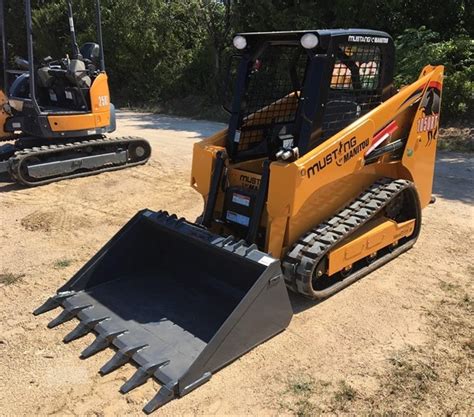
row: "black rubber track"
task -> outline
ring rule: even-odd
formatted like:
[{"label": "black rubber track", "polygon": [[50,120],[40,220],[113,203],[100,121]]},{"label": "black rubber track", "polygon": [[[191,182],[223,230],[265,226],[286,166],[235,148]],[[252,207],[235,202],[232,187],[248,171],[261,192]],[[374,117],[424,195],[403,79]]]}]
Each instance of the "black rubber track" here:
[{"label": "black rubber track", "polygon": [[[13,180],[21,184],[28,186],[32,186],[43,185],[57,181],[67,179],[83,177],[100,173],[122,169],[144,164],[147,162],[151,154],[151,146],[145,139],[137,137],[130,137],[108,138],[103,137],[87,140],[78,141],[62,144],[55,144],[23,149],[16,152],[14,156],[10,158],[10,175]],[[93,149],[95,147],[99,149],[105,147],[110,150],[128,147],[136,144],[140,144],[144,147],[145,151],[144,155],[137,160],[129,159],[126,163],[117,165],[111,164],[97,169],[80,171],[71,174],[59,175],[43,179],[35,179],[26,175],[23,165],[33,158],[43,162],[53,157],[57,157],[57,160],[61,160],[61,154],[69,154],[72,152],[79,151],[83,148]],[[93,155],[100,155],[100,151]]]},{"label": "black rubber track", "polygon": [[[285,281],[288,288],[311,299],[324,299],[341,290],[380,266],[412,247],[419,234],[421,223],[421,208],[417,192],[413,183],[407,180],[399,179],[382,178],[373,184],[348,205],[331,218],[312,229],[295,242],[287,253],[282,262],[282,267],[285,277]],[[394,250],[385,254],[371,263],[338,280],[334,279],[333,284],[323,289],[318,290],[313,287],[314,272],[332,248],[349,237],[362,226],[375,217],[392,201],[404,192],[411,196],[411,207],[416,220],[414,233]]]}]

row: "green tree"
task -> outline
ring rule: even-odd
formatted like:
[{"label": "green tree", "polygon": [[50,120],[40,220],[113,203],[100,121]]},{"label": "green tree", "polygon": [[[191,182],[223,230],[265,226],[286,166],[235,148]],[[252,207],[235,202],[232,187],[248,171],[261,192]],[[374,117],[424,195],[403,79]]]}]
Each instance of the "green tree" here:
[{"label": "green tree", "polygon": [[[231,41],[233,33],[247,31],[291,30],[314,28],[361,27],[385,30],[397,40],[397,83],[412,82],[426,63],[447,65],[443,103],[445,119],[468,115],[472,108],[472,69],[473,9],[471,0],[326,0],[102,0],[102,8],[105,56],[113,98],[117,104],[154,104],[190,96],[203,98],[209,104],[216,104],[223,90],[228,57],[234,52]],[[32,0],[36,61],[48,55],[57,58],[71,53],[65,0]],[[26,58],[25,29],[22,0],[5,0],[7,30],[11,60],[15,54]],[[73,0],[79,43],[95,40],[94,2],[90,0]]]},{"label": "green tree", "polygon": [[398,37],[396,41],[398,61],[395,80],[398,85],[406,84],[415,81],[424,65],[445,65],[445,75],[442,104],[443,108],[442,117],[447,120],[457,117],[467,117],[472,114],[474,101],[474,40],[463,34],[455,36],[451,39],[443,41],[439,34],[423,26],[417,29],[406,29],[404,33]]}]

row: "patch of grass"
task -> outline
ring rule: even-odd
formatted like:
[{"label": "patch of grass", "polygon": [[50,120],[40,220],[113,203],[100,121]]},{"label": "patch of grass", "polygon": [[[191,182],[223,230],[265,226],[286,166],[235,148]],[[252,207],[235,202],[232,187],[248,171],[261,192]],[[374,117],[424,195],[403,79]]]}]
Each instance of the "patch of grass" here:
[{"label": "patch of grass", "polygon": [[339,383],[339,388],[335,391],[333,399],[334,404],[337,409],[345,410],[347,404],[351,402],[355,399],[357,395],[357,391],[349,384],[346,381],[342,380]]},{"label": "patch of grass", "polygon": [[460,288],[460,285],[450,282],[443,281],[441,280],[439,284],[440,288],[445,291],[448,292],[455,291]]},{"label": "patch of grass", "polygon": [[63,258],[55,261],[54,266],[57,269],[61,269],[69,267],[72,263],[72,260],[67,258]]},{"label": "patch of grass", "polygon": [[289,381],[289,387],[290,391],[296,395],[305,395],[309,394],[313,391],[314,387],[314,381],[311,377],[304,375],[300,375]]},{"label": "patch of grass", "polygon": [[0,284],[7,286],[12,285],[20,281],[26,275],[22,274],[15,274],[8,272],[3,272],[5,273],[0,273]]},{"label": "patch of grass", "polygon": [[288,410],[298,417],[308,417],[313,416],[321,411],[315,404],[311,402],[311,397],[315,392],[317,387],[316,382],[312,377],[301,372],[300,372],[287,379],[287,388],[283,395],[291,395],[286,400],[280,403],[280,406]]},{"label": "patch of grass", "polygon": [[351,403],[351,412],[358,414],[383,415],[426,415],[436,414],[451,415],[472,415],[471,405],[472,401],[470,394],[470,386],[472,382],[472,363],[474,344],[474,327],[472,318],[474,311],[473,299],[469,294],[469,284],[445,282],[440,281],[440,287],[444,292],[436,304],[426,311],[428,339],[423,345],[415,347],[409,346],[398,351],[388,359],[389,367],[385,373],[379,375],[379,387],[372,395],[357,395]]},{"label": "patch of grass", "polygon": [[474,153],[474,128],[467,123],[459,126],[452,126],[440,129],[438,144],[438,149],[443,150],[457,152]]},{"label": "patch of grass", "polygon": [[315,415],[316,407],[306,398],[304,398],[299,400],[295,403],[295,407],[293,410],[296,416],[301,417],[308,417],[313,416]]},{"label": "patch of grass", "polygon": [[183,98],[175,98],[157,104],[156,101],[152,104],[143,103],[139,105],[133,106],[121,107],[122,110],[127,110],[151,113],[190,118],[196,120],[209,120],[224,123],[228,123],[229,117],[228,113],[223,110],[220,104],[210,102],[207,97],[191,95]]},{"label": "patch of grass", "polygon": [[414,354],[409,348],[407,351],[400,353],[396,356],[389,359],[389,363],[392,365],[391,374],[392,377],[386,382],[386,387],[391,395],[396,396],[402,396],[409,392],[414,400],[421,400],[428,391],[432,382],[438,380],[438,374],[432,363],[427,363],[428,358],[424,356],[422,350]]}]

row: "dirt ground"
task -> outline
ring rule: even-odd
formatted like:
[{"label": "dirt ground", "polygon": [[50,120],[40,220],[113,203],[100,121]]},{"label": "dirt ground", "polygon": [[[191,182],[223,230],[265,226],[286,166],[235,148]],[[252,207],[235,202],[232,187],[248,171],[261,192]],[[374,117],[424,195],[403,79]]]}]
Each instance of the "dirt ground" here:
[{"label": "dirt ground", "polygon": [[[473,240],[474,164],[467,154],[438,153],[434,191],[438,202],[425,209],[421,236],[413,249],[325,302],[316,304],[291,297],[295,314],[288,329],[214,375],[212,380],[183,398],[171,402],[155,414],[162,416],[191,415],[288,415],[397,413],[414,414],[473,415],[473,308],[474,244]],[[24,416],[37,415],[142,415],[141,408],[160,387],[154,380],[124,396],[117,390],[135,371],[130,364],[102,378],[97,371],[114,353],[106,350],[84,361],[77,356],[93,339],[92,334],[66,345],[61,339],[77,324],[73,321],[52,330],[46,328],[47,322],[59,313],[54,311],[36,318],[30,313],[82,265],[134,214],[142,208],[164,209],[193,220],[202,210],[202,198],[188,187],[193,143],[221,128],[221,124],[154,115],[123,112],[118,115],[120,135],[138,135],[149,139],[153,146],[153,157],[146,166],[28,189],[2,181],[0,188],[0,415]]]}]

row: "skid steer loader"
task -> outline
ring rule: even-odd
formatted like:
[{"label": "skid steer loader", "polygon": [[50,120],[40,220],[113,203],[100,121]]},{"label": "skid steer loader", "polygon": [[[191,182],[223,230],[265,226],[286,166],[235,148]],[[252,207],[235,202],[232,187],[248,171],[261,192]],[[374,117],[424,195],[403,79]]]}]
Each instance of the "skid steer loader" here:
[{"label": "skid steer loader", "polygon": [[116,353],[100,370],[103,375],[130,361],[139,369],[120,389],[124,393],[154,378],[164,385],[143,410],[150,412],[177,396],[182,396],[209,380],[216,371],[287,327],[293,314],[287,289],[317,301],[328,297],[412,247],[420,232],[422,208],[430,204],[444,67],[425,66],[417,81],[397,92],[393,87],[394,47],[391,37],[384,32],[356,29],[237,34],[233,43],[239,51],[235,68],[228,128],[194,145],[191,186],[204,197],[204,211],[195,224],[161,211],[142,210],[51,298],[35,311],[37,315],[61,306],[63,311],[48,324],[51,328],[75,317],[80,323],[64,339],[66,343],[93,331],[98,338],[81,353],[84,358],[110,346]]},{"label": "skid steer loader", "polygon": [[[150,158],[151,148],[148,142],[142,138],[126,137],[110,139],[104,135],[115,131],[115,111],[110,99],[107,76],[105,69],[102,36],[100,0],[95,0],[97,43],[89,42],[79,48],[77,41],[73,15],[72,0],[67,0],[67,14],[73,55],[61,59],[45,58],[39,62],[35,61],[32,22],[31,0],[24,0],[24,9],[26,29],[27,59],[15,57],[14,62],[17,69],[11,69],[9,63],[11,59],[5,21],[5,0],[0,0],[0,33],[2,41],[3,76],[3,88],[0,92],[0,142],[10,142],[0,146],[0,173],[8,174],[12,180],[28,186],[41,185],[67,178],[72,178],[144,164]],[[22,7],[20,2],[15,2],[12,7]]]}]

